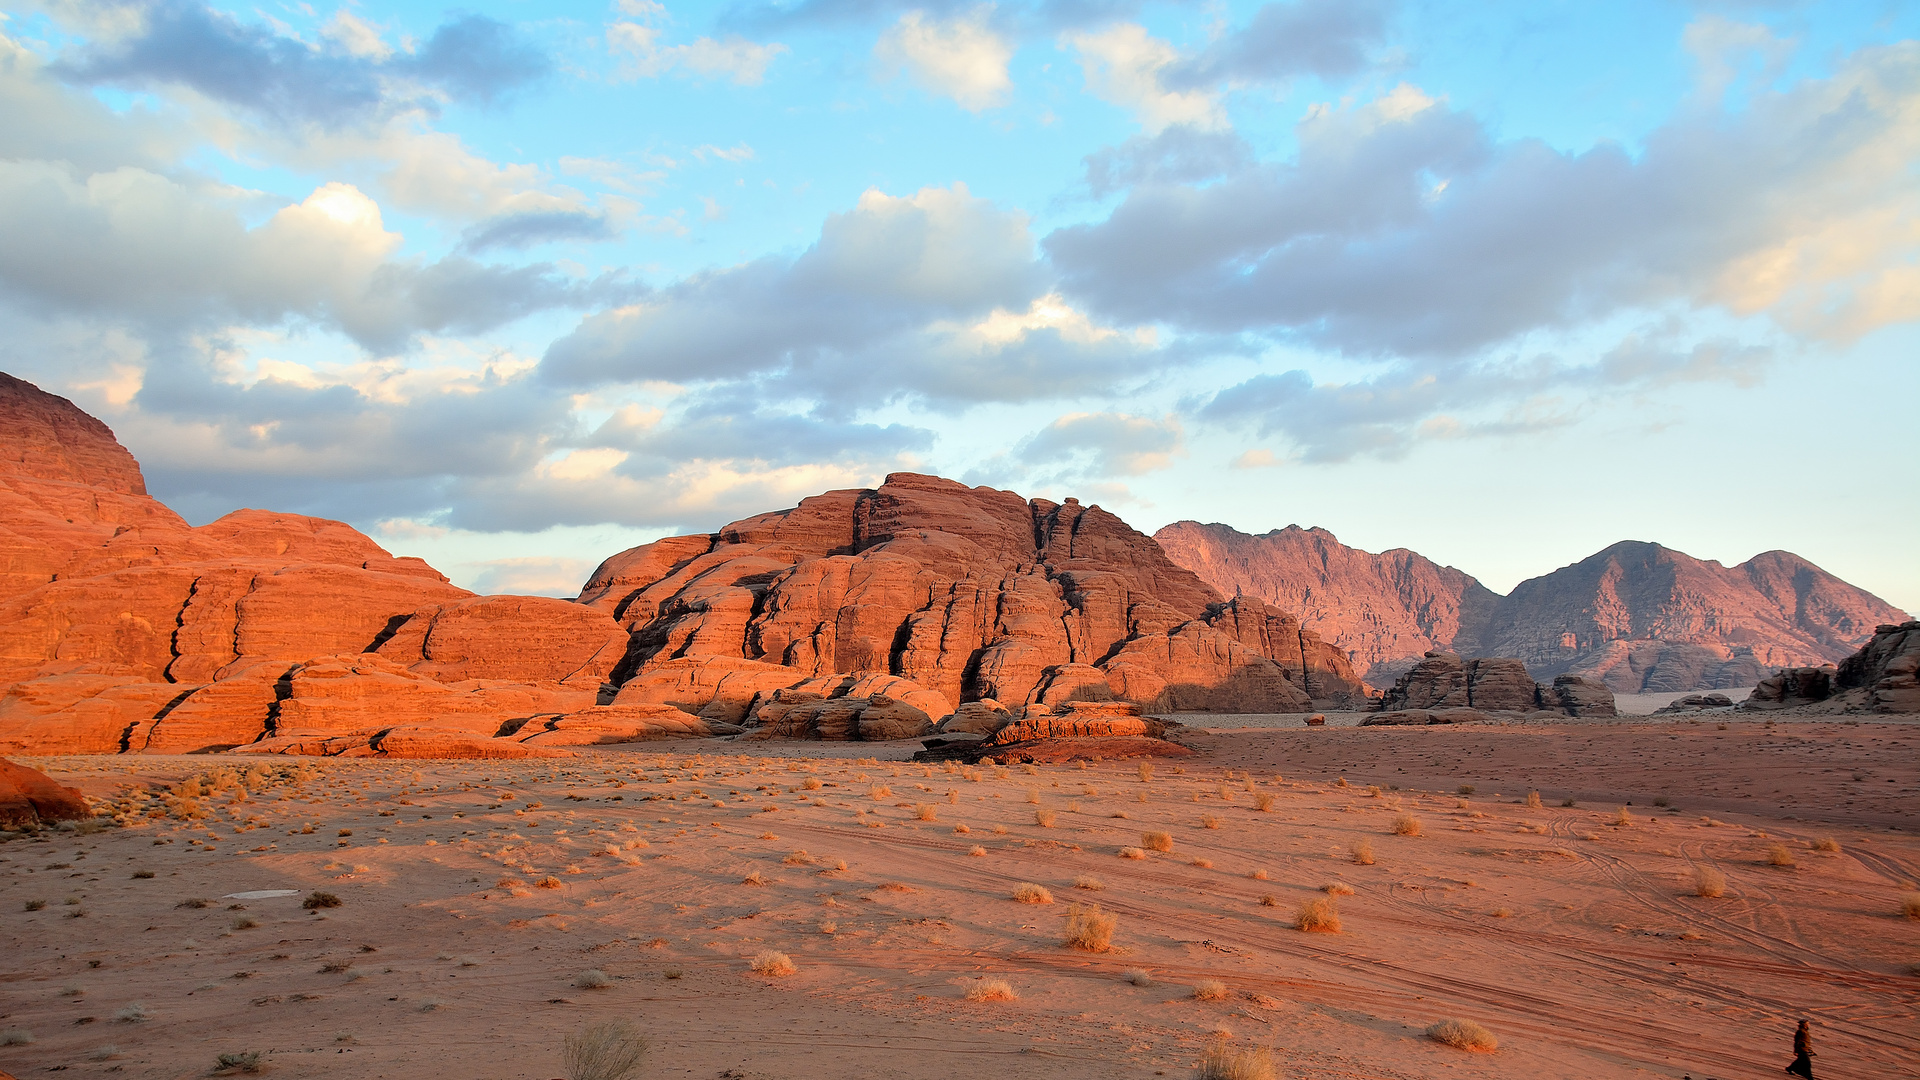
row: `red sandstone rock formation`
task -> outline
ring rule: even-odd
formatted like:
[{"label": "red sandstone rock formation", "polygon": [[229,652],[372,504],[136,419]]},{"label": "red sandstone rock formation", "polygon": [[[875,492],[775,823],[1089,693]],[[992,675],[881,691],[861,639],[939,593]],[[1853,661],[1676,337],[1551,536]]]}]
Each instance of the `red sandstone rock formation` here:
[{"label": "red sandstone rock formation", "polygon": [[1920,713],[1920,621],[1910,620],[1902,623],[1880,625],[1866,645],[1835,667],[1798,667],[1781,669],[1759,683],[1740,708],[1760,711],[1807,706],[1817,713]]},{"label": "red sandstone rock formation", "polygon": [[1831,664],[1865,643],[1874,625],[1904,621],[1907,615],[1788,552],[1767,552],[1731,568],[1656,545],[1625,541],[1561,570],[1521,583],[1508,597],[1499,597],[1462,573],[1401,549],[1375,555],[1341,545],[1325,530],[1292,527],[1253,537],[1224,526],[1179,522],[1155,534],[1171,557],[1223,592],[1255,595],[1301,615],[1304,626],[1351,653],[1355,664],[1377,682],[1396,676],[1429,650],[1516,656],[1537,674],[1579,674],[1623,693],[1752,686],[1769,668]]},{"label": "red sandstone rock formation", "polygon": [[20,830],[46,823],[90,818],[93,814],[80,791],[58,783],[42,773],[0,757],[0,828]]},{"label": "red sandstone rock formation", "polygon": [[392,738],[395,731],[449,729],[490,739],[505,723],[590,709],[628,646],[626,632],[605,612],[561,600],[536,597],[473,597],[418,559],[396,558],[343,522],[245,509],[195,529],[148,496],[138,466],[106,427],[68,402],[8,376],[0,378],[0,663],[0,750],[43,752],[194,752],[244,746],[398,754],[432,745],[433,739]]},{"label": "red sandstone rock formation", "polygon": [[[618,617],[632,634],[616,703],[668,703],[716,720],[836,733],[853,730],[854,706],[818,704],[762,719],[775,694],[825,676],[889,676],[903,684],[877,690],[938,720],[965,702],[989,698],[1013,706],[1122,698],[1156,710],[1298,711],[1314,700],[1347,703],[1367,695],[1343,657],[1292,618],[1248,596],[1226,603],[1198,578],[1171,563],[1156,544],[1098,507],[1054,503],[916,474],[894,474],[878,489],[835,491],[804,500],[796,508],[734,522],[709,537],[675,537],[617,554],[596,570],[580,595],[581,602]],[[821,692],[821,702],[869,697],[874,690],[844,686]]]}]

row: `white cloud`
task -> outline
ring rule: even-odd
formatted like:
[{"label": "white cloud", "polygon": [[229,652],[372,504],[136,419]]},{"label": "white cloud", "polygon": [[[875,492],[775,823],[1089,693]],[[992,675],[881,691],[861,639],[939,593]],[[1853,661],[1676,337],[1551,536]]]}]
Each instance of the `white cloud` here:
[{"label": "white cloud", "polygon": [[394,48],[381,39],[380,31],[343,8],[338,10],[321,31],[323,37],[331,41],[350,55],[378,61],[387,59],[394,54]]},{"label": "white cloud", "polygon": [[987,4],[943,20],[919,10],[906,12],[876,43],[874,55],[893,72],[906,68],[916,83],[928,91],[951,99],[963,108],[975,113],[1005,104],[1013,89],[1007,68],[1014,51],[1012,43],[991,27],[993,5]]},{"label": "white cloud", "polygon": [[1228,122],[1219,92],[1207,87],[1172,89],[1165,84],[1165,77],[1183,58],[1169,42],[1151,36],[1140,24],[1122,23],[1096,33],[1071,34],[1067,40],[1078,52],[1088,90],[1103,100],[1129,110],[1148,133],[1156,133],[1172,125],[1182,124],[1205,130],[1225,128]]},{"label": "white cloud", "polygon": [[661,45],[659,29],[639,22],[618,21],[607,25],[606,36],[609,50],[622,58],[621,77],[629,79],[657,77],[678,69],[687,70],[703,76],[725,76],[738,85],[757,86],[763,82],[767,69],[776,57],[789,51],[785,44],[753,42],[739,36],[729,36],[720,40],[704,37],[683,45]]},{"label": "white cloud", "polygon": [[1158,419],[1118,412],[1107,411],[1066,413],[1022,442],[1015,455],[1030,464],[1061,467],[1065,474],[1090,479],[1138,476],[1167,468],[1175,456],[1184,454],[1184,433],[1178,419],[1171,415]]}]

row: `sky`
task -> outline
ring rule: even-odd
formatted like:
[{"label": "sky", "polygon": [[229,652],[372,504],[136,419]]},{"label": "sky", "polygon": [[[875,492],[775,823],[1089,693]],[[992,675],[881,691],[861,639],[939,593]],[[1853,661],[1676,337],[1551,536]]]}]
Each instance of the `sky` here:
[{"label": "sky", "polygon": [[469,4],[0,0],[0,366],[100,415],[144,464],[152,492],[198,524],[245,506],[339,518],[477,590],[571,594],[606,555],[910,470],[1106,507],[1145,531],[1186,518],[1249,530],[1316,525],[1367,551],[1406,546],[1503,590],[1629,538],[1728,563],[1789,549],[1906,610],[1919,612],[1920,280],[1920,4],[1808,3],[1018,0],[477,0]]}]

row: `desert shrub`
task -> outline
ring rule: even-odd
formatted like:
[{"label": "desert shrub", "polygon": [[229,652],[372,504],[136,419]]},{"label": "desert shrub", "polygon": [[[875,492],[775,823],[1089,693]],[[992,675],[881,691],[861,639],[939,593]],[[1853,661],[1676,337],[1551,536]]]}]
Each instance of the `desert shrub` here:
[{"label": "desert shrub", "polygon": [[1230,997],[1230,992],[1225,984],[1217,980],[1201,980],[1194,985],[1192,995],[1195,1000],[1206,1001],[1214,1001],[1225,1000]]},{"label": "desert shrub", "polygon": [[590,1025],[565,1038],[562,1055],[563,1069],[568,1080],[626,1080],[638,1072],[649,1045],[648,1041],[634,1025],[622,1020],[610,1020]]},{"label": "desert shrub", "polygon": [[1035,904],[1050,904],[1054,901],[1051,893],[1045,887],[1032,883],[1021,883],[1015,887],[1011,895],[1012,899],[1020,903]]},{"label": "desert shrub", "polygon": [[1529,808],[1534,809],[1538,809],[1542,807],[1541,794],[1537,791],[1529,791],[1525,798],[1524,805]]},{"label": "desert shrub", "polygon": [[220,1053],[216,1059],[216,1069],[248,1073],[257,1073],[263,1070],[263,1053],[258,1051]]},{"label": "desert shrub", "polygon": [[1563,808],[1573,808],[1577,806],[1576,799],[1569,797],[1561,801],[1560,806]]},{"label": "desert shrub", "polygon": [[1362,837],[1353,843],[1351,850],[1353,861],[1360,865],[1374,865],[1375,860],[1372,845],[1367,838]]},{"label": "desert shrub", "polygon": [[1634,820],[1629,810],[1623,806],[1617,810],[1613,823],[1614,825],[1623,827],[1632,825]]},{"label": "desert shrub", "polygon": [[969,985],[964,995],[966,1000],[974,1002],[1009,1001],[1017,1000],[1017,995],[1007,980],[994,978],[983,978]]},{"label": "desert shrub", "polygon": [[1782,844],[1776,843],[1768,846],[1765,855],[1765,860],[1768,865],[1779,867],[1792,867],[1796,865],[1793,856],[1787,847]]},{"label": "desert shrub", "polygon": [[1213,815],[1202,815],[1201,822],[1203,827],[1207,829],[1219,829],[1222,823],[1221,819]]},{"label": "desert shrub", "polygon": [[1513,914],[1510,908],[1503,907],[1496,909],[1489,914],[1496,918],[1510,918]]},{"label": "desert shrub", "polygon": [[1144,832],[1141,846],[1147,850],[1164,853],[1170,853],[1173,849],[1173,839],[1169,833],[1162,831]]},{"label": "desert shrub", "polygon": [[1130,859],[1145,859],[1146,853],[1142,848],[1130,846],[1124,846],[1119,849],[1118,853],[1120,857]]},{"label": "desert shrub", "polygon": [[549,875],[534,883],[537,887],[547,889],[557,889],[562,888],[564,883],[556,876]]},{"label": "desert shrub", "polygon": [[1397,835],[1416,837],[1422,834],[1422,822],[1416,817],[1409,814],[1402,814],[1397,817],[1393,824],[1393,832]]},{"label": "desert shrub", "polygon": [[114,1016],[117,1021],[129,1023],[136,1023],[148,1021],[152,1018],[152,1013],[143,1003],[135,1002],[117,1011]]},{"label": "desert shrub", "polygon": [[1041,827],[1052,827],[1057,819],[1057,812],[1049,809],[1040,809],[1035,812],[1035,816],[1036,824]]},{"label": "desert shrub", "polygon": [[1671,801],[1668,796],[1662,795],[1656,797],[1653,801],[1653,805],[1657,808],[1667,808],[1671,806]]},{"label": "desert shrub", "polygon": [[603,989],[612,986],[614,979],[601,969],[590,969],[579,974],[576,978],[574,985],[581,989]]},{"label": "desert shrub", "polygon": [[1153,979],[1150,973],[1143,969],[1134,968],[1127,971],[1124,976],[1127,982],[1138,987],[1149,987],[1153,985]]},{"label": "desert shrub", "polygon": [[1920,920],[1920,892],[1909,892],[1901,897],[1901,913],[1905,918]]},{"label": "desert shrub", "polygon": [[753,958],[750,965],[753,972],[764,976],[777,977],[793,974],[797,970],[793,961],[786,954],[773,950],[764,950]]},{"label": "desert shrub", "polygon": [[42,910],[47,906],[45,899],[31,899],[24,902],[24,910],[30,912]]},{"label": "desert shrub", "polygon": [[1354,895],[1354,889],[1346,883],[1337,881],[1324,885],[1322,891],[1333,896]]},{"label": "desert shrub", "polygon": [[307,896],[302,903],[303,910],[316,910],[341,907],[342,901],[338,896],[329,892],[315,891]]},{"label": "desert shrub", "polygon": [[1152,782],[1154,768],[1151,762],[1145,761],[1140,761],[1137,766],[1139,778],[1141,782]]},{"label": "desert shrub", "polygon": [[259,925],[258,921],[251,917],[246,916],[242,916],[233,920],[230,925],[233,930],[237,931],[257,928]]},{"label": "desert shrub", "polygon": [[27,1029],[15,1027],[0,1031],[0,1046],[11,1046],[28,1045],[35,1041],[32,1033]]},{"label": "desert shrub", "polygon": [[1269,873],[1264,869],[1257,869],[1249,872],[1248,877],[1253,880],[1258,880],[1262,881],[1269,880]]},{"label": "desert shrub", "polygon": [[786,865],[810,865],[814,863],[814,857],[804,850],[797,850],[784,857],[782,861]]},{"label": "desert shrub", "polygon": [[1035,805],[1039,804],[1041,800],[1039,789],[1029,787],[1026,793],[1026,802]]},{"label": "desert shrub", "polygon": [[1726,880],[1723,874],[1713,867],[1702,865],[1695,868],[1694,879],[1694,891],[1696,895],[1709,898],[1720,897],[1726,892]]},{"label": "desert shrub", "polygon": [[988,854],[987,850],[984,846],[978,845],[972,845],[968,851],[968,855],[974,857],[982,857]]},{"label": "desert shrub", "polygon": [[1076,904],[1070,907],[1066,922],[1063,944],[1069,947],[1095,952],[1106,952],[1111,948],[1112,937],[1117,925],[1117,917],[1104,911],[1097,906],[1082,907]]},{"label": "desert shrub", "polygon": [[925,803],[915,804],[915,818],[920,821],[931,822],[937,820],[937,812],[935,804]]},{"label": "desert shrub", "polygon": [[116,1058],[119,1054],[119,1048],[114,1044],[105,1044],[88,1053],[89,1059],[96,1061],[107,1061]]},{"label": "desert shrub", "polygon": [[1074,888],[1083,890],[1096,891],[1104,889],[1104,883],[1096,877],[1084,874],[1076,876],[1072,884]]},{"label": "desert shrub", "polygon": [[830,936],[836,934],[838,930],[838,925],[837,921],[831,920],[823,920],[817,925],[820,932]]},{"label": "desert shrub", "polygon": [[684,970],[676,966],[671,966],[663,969],[662,974],[665,979],[672,980],[678,980],[684,977]]},{"label": "desert shrub", "polygon": [[1255,809],[1261,812],[1271,812],[1275,803],[1275,796],[1268,793],[1256,793],[1254,797]]},{"label": "desert shrub", "polygon": [[822,781],[815,777],[807,777],[801,784],[801,789],[809,791],[816,791],[821,789],[823,785]]},{"label": "desert shrub", "polygon": [[1819,852],[1834,853],[1841,851],[1841,845],[1835,840],[1831,838],[1821,838],[1812,842],[1810,846],[1814,850]]},{"label": "desert shrub", "polygon": [[352,961],[332,961],[324,964],[318,969],[318,973],[327,974],[337,974],[347,972],[352,966]]},{"label": "desert shrub", "polygon": [[1236,1051],[1223,1039],[1212,1043],[1204,1052],[1195,1076],[1196,1080],[1275,1080],[1278,1076],[1271,1051],[1262,1047]]},{"label": "desert shrub", "polygon": [[1336,933],[1341,932],[1341,924],[1336,907],[1332,899],[1328,897],[1309,900],[1301,905],[1295,919],[1296,929],[1309,932]]},{"label": "desert shrub", "polygon": [[141,880],[152,879],[156,876],[155,872],[151,870],[140,870],[132,873],[132,878]]},{"label": "desert shrub", "polygon": [[741,883],[747,885],[759,886],[765,884],[765,880],[762,874],[757,870],[749,872],[742,880]]},{"label": "desert shrub", "polygon": [[1475,793],[1476,789],[1474,785],[1470,784],[1462,784],[1457,789],[1457,794],[1463,797],[1471,796]]},{"label": "desert shrub", "polygon": [[1444,1019],[1430,1026],[1426,1031],[1429,1038],[1447,1045],[1462,1049],[1481,1051],[1497,1050],[1498,1042],[1492,1032],[1474,1021],[1454,1019]]},{"label": "desert shrub", "polygon": [[1279,900],[1274,896],[1270,894],[1260,897],[1259,902],[1261,906],[1270,907],[1275,907],[1279,906]]}]

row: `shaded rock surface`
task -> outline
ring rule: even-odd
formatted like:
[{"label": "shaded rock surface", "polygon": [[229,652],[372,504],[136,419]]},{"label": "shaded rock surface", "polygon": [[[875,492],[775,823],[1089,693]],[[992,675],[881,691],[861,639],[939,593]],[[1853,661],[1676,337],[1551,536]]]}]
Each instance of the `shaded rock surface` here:
[{"label": "shaded rock surface", "polygon": [[1760,681],[1740,707],[1744,710],[1762,711],[1813,706],[1815,712],[1894,713],[1920,713],[1920,621],[1910,620],[1901,623],[1880,625],[1866,645],[1834,667],[1799,667],[1782,669]]},{"label": "shaded rock surface", "polygon": [[1617,715],[1613,694],[1604,685],[1581,676],[1564,674],[1555,677],[1551,683],[1535,683],[1522,662],[1513,658],[1478,658],[1466,660],[1454,653],[1434,652],[1425,656],[1380,697],[1376,710],[1384,714],[1424,710],[1470,709],[1481,712],[1524,713],[1547,711],[1573,716],[1602,717]]},{"label": "shaded rock surface", "polygon": [[1579,562],[1522,583],[1503,598],[1465,574],[1400,548],[1376,555],[1342,545],[1326,530],[1291,527],[1254,537],[1221,525],[1178,522],[1155,533],[1171,558],[1223,592],[1251,594],[1301,614],[1304,625],[1347,653],[1370,681],[1384,685],[1432,651],[1515,657],[1538,675],[1578,674],[1603,683],[1618,694],[1749,687],[1771,668],[1833,664],[1865,644],[1876,625],[1901,623],[1911,616],[1789,552],[1771,551],[1730,567],[1647,542],[1621,542]]},{"label": "shaded rock surface", "polygon": [[40,771],[0,758],[0,828],[20,830],[46,823],[91,818],[93,813],[79,790],[58,783]]}]

